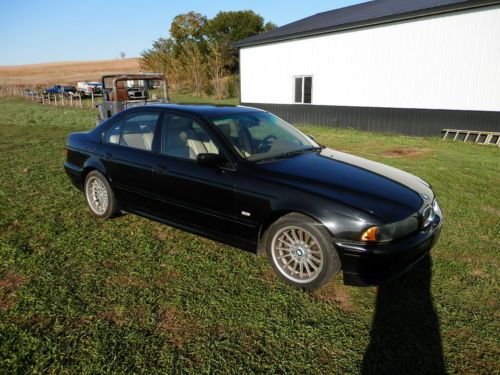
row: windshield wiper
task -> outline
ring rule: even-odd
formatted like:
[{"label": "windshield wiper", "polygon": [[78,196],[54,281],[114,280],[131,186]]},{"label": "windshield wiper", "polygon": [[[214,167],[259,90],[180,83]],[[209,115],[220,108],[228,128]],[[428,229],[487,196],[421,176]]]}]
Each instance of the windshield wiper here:
[{"label": "windshield wiper", "polygon": [[267,161],[290,157],[302,154],[309,151],[318,151],[322,149],[319,147],[311,147],[309,148],[301,149],[290,151],[284,153],[278,154],[255,160],[254,161],[256,162]]}]

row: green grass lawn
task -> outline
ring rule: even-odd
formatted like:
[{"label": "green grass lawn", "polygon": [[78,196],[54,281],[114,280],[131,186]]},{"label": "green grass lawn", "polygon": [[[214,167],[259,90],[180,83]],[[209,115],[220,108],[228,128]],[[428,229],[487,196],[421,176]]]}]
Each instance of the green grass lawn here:
[{"label": "green grass lawn", "polygon": [[192,95],[188,92],[180,91],[182,92],[173,92],[169,93],[172,103],[189,104],[206,104],[229,105],[239,105],[239,98],[215,99],[212,97],[203,98],[201,97],[196,97]]},{"label": "green grass lawn", "polygon": [[18,99],[0,99],[0,373],[207,373],[368,374],[499,373],[499,314],[500,148],[442,141],[432,138],[416,138],[301,125],[301,129],[327,146],[386,163],[418,175],[433,185],[446,216],[446,226],[431,256],[403,277],[380,288],[342,287],[340,276],[320,291],[310,293],[290,288],[273,276],[266,259],[129,214],[109,221],[98,221],[89,214],[83,194],[72,187],[63,170],[65,139],[70,132],[88,129],[95,125],[95,111],[48,107]]}]

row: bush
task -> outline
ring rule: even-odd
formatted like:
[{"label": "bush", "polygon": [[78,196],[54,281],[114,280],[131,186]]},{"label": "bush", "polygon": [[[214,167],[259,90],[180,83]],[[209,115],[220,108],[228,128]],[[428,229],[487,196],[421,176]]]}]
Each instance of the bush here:
[{"label": "bush", "polygon": [[239,76],[237,75],[231,75],[229,76],[228,76],[225,83],[226,85],[226,89],[227,97],[231,98],[235,98],[239,97]]},{"label": "bush", "polygon": [[208,96],[210,96],[214,94],[213,86],[211,81],[206,81],[203,86],[203,93]]}]

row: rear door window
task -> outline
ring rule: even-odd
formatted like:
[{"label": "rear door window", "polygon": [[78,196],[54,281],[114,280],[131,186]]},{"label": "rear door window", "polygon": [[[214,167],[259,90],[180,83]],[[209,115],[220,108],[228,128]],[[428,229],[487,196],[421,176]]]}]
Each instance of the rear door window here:
[{"label": "rear door window", "polygon": [[160,112],[137,112],[127,117],[123,127],[122,135],[119,144],[124,146],[148,151],[152,151],[153,139],[160,114]]}]

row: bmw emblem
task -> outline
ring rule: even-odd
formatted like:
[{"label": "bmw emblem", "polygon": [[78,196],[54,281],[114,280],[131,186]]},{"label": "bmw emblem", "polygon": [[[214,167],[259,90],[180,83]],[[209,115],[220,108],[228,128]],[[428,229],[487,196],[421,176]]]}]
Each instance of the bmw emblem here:
[{"label": "bmw emblem", "polygon": [[429,196],[425,194],[422,193],[421,196],[424,200],[429,200]]}]

